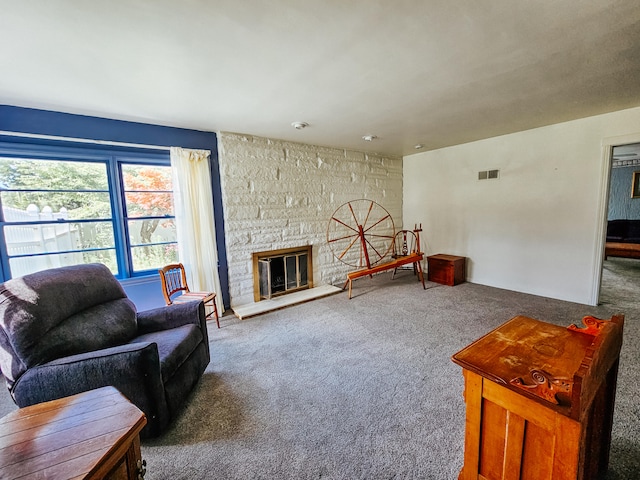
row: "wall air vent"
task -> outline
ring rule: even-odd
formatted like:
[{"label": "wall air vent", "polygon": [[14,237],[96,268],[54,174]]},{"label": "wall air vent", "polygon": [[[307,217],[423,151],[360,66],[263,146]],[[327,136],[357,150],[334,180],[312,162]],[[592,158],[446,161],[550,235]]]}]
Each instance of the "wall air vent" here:
[{"label": "wall air vent", "polygon": [[495,169],[494,170],[480,171],[478,173],[478,180],[495,179],[499,178],[499,170]]}]

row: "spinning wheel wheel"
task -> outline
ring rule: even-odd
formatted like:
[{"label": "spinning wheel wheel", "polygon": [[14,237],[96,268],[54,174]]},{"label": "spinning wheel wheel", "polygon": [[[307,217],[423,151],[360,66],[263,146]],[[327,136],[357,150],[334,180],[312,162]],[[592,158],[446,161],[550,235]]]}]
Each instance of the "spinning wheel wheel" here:
[{"label": "spinning wheel wheel", "polygon": [[370,268],[382,261],[390,251],[394,244],[395,229],[392,217],[386,209],[374,201],[363,199],[358,199],[343,204],[334,212],[329,222],[327,232],[327,240],[334,256],[342,262],[355,268]]}]

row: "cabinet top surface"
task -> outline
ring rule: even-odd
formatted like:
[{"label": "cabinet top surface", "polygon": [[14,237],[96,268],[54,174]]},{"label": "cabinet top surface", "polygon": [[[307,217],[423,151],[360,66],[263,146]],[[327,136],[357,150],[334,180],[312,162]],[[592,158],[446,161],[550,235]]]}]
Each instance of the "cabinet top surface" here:
[{"label": "cabinet top surface", "polygon": [[428,260],[439,260],[454,261],[463,260],[467,257],[445,254],[435,254],[437,255],[432,255],[427,257]]},{"label": "cabinet top surface", "polygon": [[580,366],[586,352],[592,342],[591,336],[562,327],[522,316],[517,316],[474,342],[452,356],[452,360],[459,365],[497,383],[507,384],[515,378],[528,378],[532,370],[542,370],[554,377],[571,379]]},{"label": "cabinet top surface", "polygon": [[44,478],[83,478],[83,474],[89,474],[120,444],[139,433],[146,423],[145,415],[113,387],[104,387],[68,397],[19,409],[0,419],[0,478],[14,478],[27,474]]}]

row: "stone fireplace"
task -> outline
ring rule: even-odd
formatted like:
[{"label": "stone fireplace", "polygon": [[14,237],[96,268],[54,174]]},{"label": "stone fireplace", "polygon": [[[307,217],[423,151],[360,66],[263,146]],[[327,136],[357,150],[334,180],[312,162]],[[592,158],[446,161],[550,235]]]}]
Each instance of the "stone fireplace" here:
[{"label": "stone fireplace", "polygon": [[[345,202],[360,198],[370,199],[384,205],[401,229],[402,207],[402,158],[325,147],[225,132],[221,132],[218,137],[226,251],[228,263],[228,282],[231,306],[235,312],[245,307],[257,310],[267,308],[267,304],[288,303],[297,297],[304,297],[322,287],[336,285],[342,286],[350,267],[336,259],[327,242],[327,225],[334,211]],[[259,291],[258,276],[252,264],[252,253],[309,244],[313,245],[313,273],[310,265],[307,274],[310,287],[291,294],[274,296],[270,301],[256,301],[255,292]]]},{"label": "stone fireplace", "polygon": [[255,302],[314,287],[313,286],[313,274],[312,245],[258,252],[252,253],[253,263],[254,299]]}]

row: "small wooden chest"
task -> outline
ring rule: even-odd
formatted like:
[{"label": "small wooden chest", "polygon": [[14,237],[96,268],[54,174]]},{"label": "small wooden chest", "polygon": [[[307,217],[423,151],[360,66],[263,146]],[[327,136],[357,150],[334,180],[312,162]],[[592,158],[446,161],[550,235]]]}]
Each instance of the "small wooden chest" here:
[{"label": "small wooden chest", "polygon": [[452,286],[465,282],[466,272],[466,257],[443,254],[432,255],[427,257],[428,273],[428,280],[430,281]]}]

